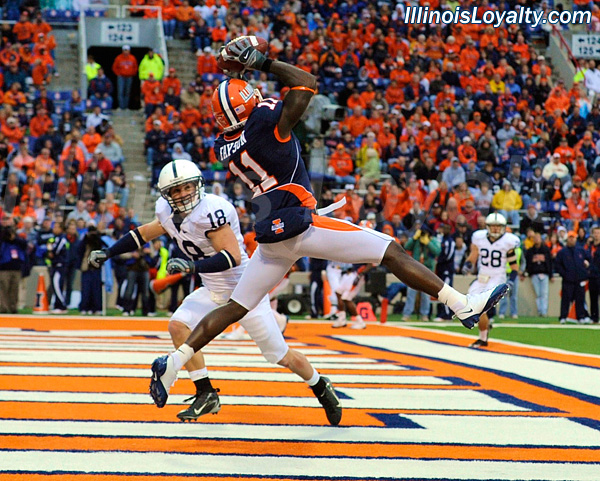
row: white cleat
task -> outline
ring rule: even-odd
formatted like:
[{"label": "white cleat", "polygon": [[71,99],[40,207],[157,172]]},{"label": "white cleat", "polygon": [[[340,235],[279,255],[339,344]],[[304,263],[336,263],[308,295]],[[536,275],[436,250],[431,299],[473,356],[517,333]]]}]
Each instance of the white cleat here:
[{"label": "white cleat", "polygon": [[174,368],[174,362],[171,355],[167,355],[156,358],[151,367],[152,373],[149,392],[158,408],[162,408],[166,404],[170,389],[177,379],[177,372]]},{"label": "white cleat", "polygon": [[509,285],[505,283],[499,285],[493,289],[484,292],[479,294],[471,295],[467,295],[467,306],[461,310],[455,313],[455,317],[459,319],[466,328],[471,329],[479,322],[479,317],[493,307],[509,292]]}]

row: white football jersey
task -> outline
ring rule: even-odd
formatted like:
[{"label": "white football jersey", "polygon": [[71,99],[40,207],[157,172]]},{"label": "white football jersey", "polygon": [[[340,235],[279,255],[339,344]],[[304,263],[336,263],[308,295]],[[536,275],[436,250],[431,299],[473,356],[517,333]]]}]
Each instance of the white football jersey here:
[{"label": "white football jersey", "polygon": [[494,277],[495,276],[506,276],[507,266],[507,253],[520,245],[520,238],[511,233],[505,233],[495,241],[491,242],[488,236],[488,232],[485,228],[472,233],[472,243],[479,249],[478,264],[478,271],[479,275]]},{"label": "white football jersey", "polygon": [[236,286],[249,260],[245,250],[237,213],[233,205],[221,197],[210,194],[206,194],[199,204],[185,217],[178,228],[173,221],[171,208],[167,200],[161,197],[156,201],[155,214],[162,226],[183,252],[192,260],[200,260],[217,254],[206,234],[228,223],[235,235],[240,247],[242,261],[240,265],[222,272],[200,274],[204,285],[212,292],[232,291]]}]

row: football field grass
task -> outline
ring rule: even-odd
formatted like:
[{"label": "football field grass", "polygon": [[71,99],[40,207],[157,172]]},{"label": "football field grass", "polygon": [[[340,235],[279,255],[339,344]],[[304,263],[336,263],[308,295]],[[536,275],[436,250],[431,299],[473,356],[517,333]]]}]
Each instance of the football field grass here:
[{"label": "football field grass", "polygon": [[[560,325],[555,318],[524,317],[517,319],[496,320],[488,340],[492,343],[495,339],[531,345],[547,347],[575,352],[600,355],[600,325],[596,324],[583,325],[571,324]],[[433,329],[472,336],[476,338],[478,334],[478,329],[468,330],[457,321],[446,323],[420,322],[402,322],[399,314],[388,317],[388,322],[399,326],[410,325],[428,329]]]}]

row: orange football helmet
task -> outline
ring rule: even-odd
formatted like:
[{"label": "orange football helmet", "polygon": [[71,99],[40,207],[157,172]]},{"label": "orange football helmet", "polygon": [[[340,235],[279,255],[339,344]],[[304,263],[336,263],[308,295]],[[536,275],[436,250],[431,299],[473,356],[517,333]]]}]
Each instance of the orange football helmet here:
[{"label": "orange football helmet", "polygon": [[252,110],[258,103],[262,101],[262,97],[259,91],[255,89],[248,83],[240,79],[229,78],[219,84],[212,96],[212,108],[215,119],[220,128],[225,132],[230,132],[244,125]]}]

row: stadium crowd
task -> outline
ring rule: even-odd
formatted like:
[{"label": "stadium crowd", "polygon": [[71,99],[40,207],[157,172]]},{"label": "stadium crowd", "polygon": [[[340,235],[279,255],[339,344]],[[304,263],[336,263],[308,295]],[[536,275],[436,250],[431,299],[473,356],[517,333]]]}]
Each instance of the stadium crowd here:
[{"label": "stadium crowd", "polygon": [[[52,264],[44,235],[61,223],[72,250],[89,228],[112,232],[113,240],[136,223],[135,213],[127,210],[127,188],[123,171],[122,139],[113,131],[108,114],[113,96],[121,109],[129,107],[128,77],[139,75],[146,121],[145,153],[153,190],[161,168],[174,158],[189,158],[199,165],[212,192],[229,199],[238,209],[249,251],[253,251],[251,198],[243,184],[234,182],[211,150],[217,133],[210,106],[212,93],[222,77],[214,58],[223,44],[240,35],[257,35],[269,41],[270,57],[293,63],[318,77],[320,89],[296,131],[322,207],[346,196],[347,204],[333,214],[391,234],[405,244],[429,246],[417,256],[431,268],[452,262],[452,274],[459,272],[474,230],[485,227],[485,215],[496,210],[506,216],[510,230],[522,236],[522,274],[550,280],[554,272],[566,276],[552,262],[576,232],[576,244],[588,251],[593,261],[598,241],[590,234],[600,215],[600,188],[595,181],[600,170],[600,104],[579,81],[568,89],[534,45],[546,46],[548,31],[520,24],[497,29],[480,25],[408,25],[403,22],[405,2],[321,1],[131,0],[132,7],[160,6],[166,39],[186,39],[196,56],[197,75],[195,81],[183,86],[174,68],[165,71],[158,54],[151,51],[135,66],[128,60],[129,46],[122,47],[126,61],[110,66],[119,79],[116,91],[94,58],[88,58],[89,102],[83,101],[76,90],[60,112],[53,106],[47,90],[53,74],[51,28],[37,11],[28,8],[11,30],[4,25],[0,60],[3,69],[0,151],[2,164],[4,224],[13,224],[19,236],[27,239],[31,264]],[[163,244],[145,250],[134,260],[127,260],[117,278],[121,287],[135,263],[144,272],[161,266]],[[518,2],[432,2],[430,8],[450,9],[479,7],[480,16],[487,10],[520,8]],[[287,90],[264,73],[245,74],[264,97],[284,97]],[[126,313],[132,310],[133,283],[118,303]],[[600,279],[600,260],[585,267],[586,279]],[[545,0],[534,5],[543,12],[562,7]],[[544,263],[529,258],[536,248],[549,253]],[[133,9],[132,16],[154,16],[157,10]],[[147,277],[140,276],[139,296],[147,296]],[[72,264],[83,268],[85,248]],[[510,301],[511,315],[518,315],[516,300]],[[539,302],[539,315],[548,313],[543,301]],[[598,309],[592,304],[592,319],[598,321]],[[586,66],[591,74],[600,73],[592,63]],[[430,311],[424,306],[420,315],[429,319]],[[144,301],[144,314],[153,312]],[[405,306],[405,318],[414,313]]]}]

